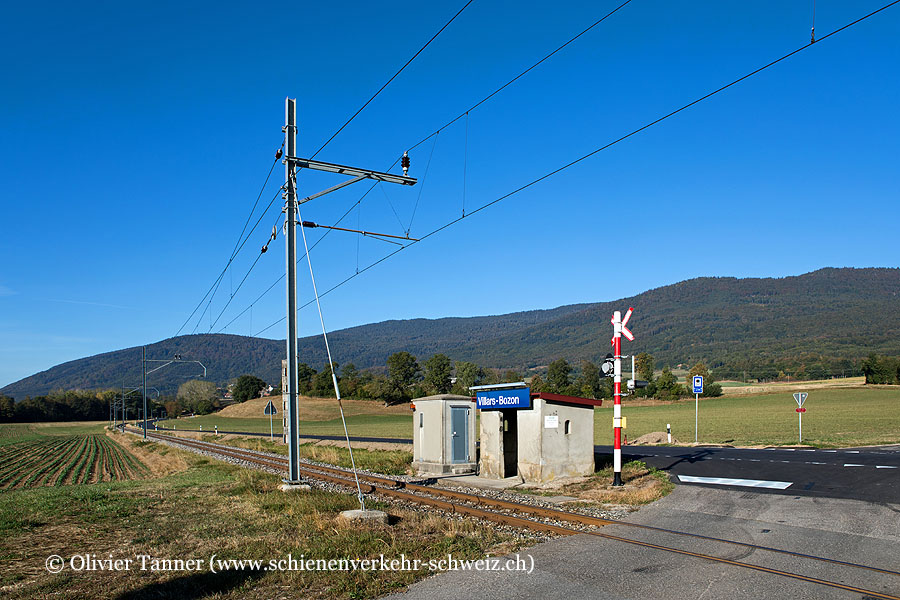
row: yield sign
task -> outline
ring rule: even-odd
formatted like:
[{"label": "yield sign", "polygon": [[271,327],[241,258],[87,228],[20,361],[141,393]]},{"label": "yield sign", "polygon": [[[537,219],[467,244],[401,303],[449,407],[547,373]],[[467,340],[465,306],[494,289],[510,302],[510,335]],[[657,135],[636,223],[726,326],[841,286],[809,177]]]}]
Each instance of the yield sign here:
[{"label": "yield sign", "polygon": [[798,392],[793,394],[793,396],[798,405],[798,408],[802,406],[809,394],[805,392]]}]

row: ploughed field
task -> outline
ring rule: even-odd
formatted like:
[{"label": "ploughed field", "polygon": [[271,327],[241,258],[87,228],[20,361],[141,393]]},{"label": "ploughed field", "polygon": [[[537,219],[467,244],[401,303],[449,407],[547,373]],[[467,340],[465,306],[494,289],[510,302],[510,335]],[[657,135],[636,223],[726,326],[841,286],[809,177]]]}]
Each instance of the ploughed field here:
[{"label": "ploughed field", "polygon": [[147,475],[148,468],[119,444],[101,432],[92,432],[97,428],[86,428],[86,433],[66,434],[66,429],[38,428],[26,425],[11,424],[0,427],[0,489],[24,488],[42,486],[58,486],[130,479]]}]

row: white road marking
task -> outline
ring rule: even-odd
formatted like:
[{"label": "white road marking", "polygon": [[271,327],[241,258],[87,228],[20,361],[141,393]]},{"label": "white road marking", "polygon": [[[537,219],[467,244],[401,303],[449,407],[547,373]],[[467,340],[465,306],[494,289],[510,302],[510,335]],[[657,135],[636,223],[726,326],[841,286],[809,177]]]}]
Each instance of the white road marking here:
[{"label": "white road marking", "polygon": [[847,467],[861,467],[865,465],[859,464],[846,463],[842,466]]},{"label": "white road marking", "polygon": [[820,462],[810,461],[806,464],[824,465],[828,463]]},{"label": "white road marking", "polygon": [[679,481],[686,483],[696,483],[722,485],[740,486],[773,489],[785,489],[792,485],[793,482],[758,480],[727,478],[687,476],[685,475],[678,475]]},{"label": "white road marking", "polygon": [[894,469],[899,468],[896,466],[890,466],[876,465],[876,469]]},{"label": "white road marking", "polygon": [[824,450],[824,452],[835,453],[838,451],[836,450]]},{"label": "white road marking", "polygon": [[859,453],[859,451],[847,450],[849,451],[845,451],[848,453]]}]

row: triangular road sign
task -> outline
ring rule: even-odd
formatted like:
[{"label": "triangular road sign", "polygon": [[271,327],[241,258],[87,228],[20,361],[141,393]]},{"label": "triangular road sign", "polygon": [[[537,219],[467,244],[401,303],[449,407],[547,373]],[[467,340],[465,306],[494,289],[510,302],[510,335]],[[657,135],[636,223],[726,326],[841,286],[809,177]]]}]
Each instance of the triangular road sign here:
[{"label": "triangular road sign", "polygon": [[799,407],[803,407],[802,406],[808,396],[808,393],[804,392],[798,392],[793,394],[793,396]]},{"label": "triangular road sign", "polygon": [[270,399],[264,410],[264,415],[275,415],[277,414],[277,410],[271,400]]}]

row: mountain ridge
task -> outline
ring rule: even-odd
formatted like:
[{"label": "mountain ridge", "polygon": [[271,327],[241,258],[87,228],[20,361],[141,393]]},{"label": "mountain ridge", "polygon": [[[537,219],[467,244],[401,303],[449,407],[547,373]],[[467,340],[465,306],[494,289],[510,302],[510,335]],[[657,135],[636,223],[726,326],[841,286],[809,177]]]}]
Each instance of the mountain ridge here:
[{"label": "mountain ridge", "polygon": [[[329,335],[336,361],[342,365],[352,361],[358,368],[384,369],[387,356],[399,350],[408,350],[422,361],[439,351],[456,360],[470,360],[483,366],[524,370],[544,365],[561,356],[573,362],[587,359],[596,361],[608,352],[610,329],[607,322],[612,311],[636,306],[632,325],[637,339],[631,350],[652,352],[660,365],[704,361],[713,366],[729,369],[780,369],[786,364],[846,369],[871,352],[900,355],[900,268],[824,268],[806,274],[776,278],[697,277],[610,302],[585,303],[491,316],[395,319],[333,331]],[[178,353],[203,362],[210,370],[209,378],[221,386],[240,374],[252,372],[271,382],[278,382],[285,341],[225,334],[198,334],[171,338],[147,346],[149,358],[165,358]],[[105,353],[66,362],[3,387],[0,392],[20,399],[58,389],[120,387],[123,380],[131,387],[140,380],[140,346]],[[172,394],[185,377],[199,372],[198,366],[178,365],[156,373],[147,384]],[[320,335],[299,339],[300,359],[318,369],[327,361]]]}]

